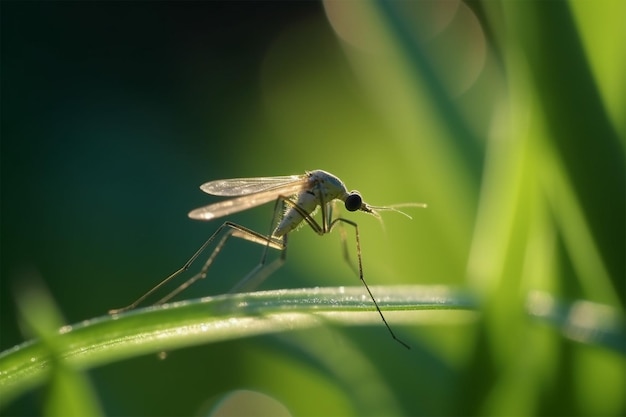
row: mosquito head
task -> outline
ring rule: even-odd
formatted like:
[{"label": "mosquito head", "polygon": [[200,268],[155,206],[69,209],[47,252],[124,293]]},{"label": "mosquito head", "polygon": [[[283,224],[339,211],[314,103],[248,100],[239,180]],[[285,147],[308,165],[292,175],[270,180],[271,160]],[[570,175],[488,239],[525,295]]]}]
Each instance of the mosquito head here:
[{"label": "mosquito head", "polygon": [[349,211],[356,211],[358,210],[366,212],[380,219],[381,217],[378,211],[393,211],[401,214],[412,220],[410,215],[398,209],[400,207],[417,207],[424,208],[428,205],[421,203],[404,203],[387,206],[371,206],[364,202],[359,192],[354,190],[347,194],[344,200],[345,208]]},{"label": "mosquito head", "polygon": [[356,211],[360,209],[365,206],[363,202],[362,198],[358,191],[351,191],[347,196],[344,201],[345,207],[348,211]]},{"label": "mosquito head", "polygon": [[345,197],[344,202],[346,210],[353,212],[356,211],[363,211],[372,215],[380,219],[380,215],[375,211],[373,207],[364,202],[359,192],[355,190],[351,190]]}]

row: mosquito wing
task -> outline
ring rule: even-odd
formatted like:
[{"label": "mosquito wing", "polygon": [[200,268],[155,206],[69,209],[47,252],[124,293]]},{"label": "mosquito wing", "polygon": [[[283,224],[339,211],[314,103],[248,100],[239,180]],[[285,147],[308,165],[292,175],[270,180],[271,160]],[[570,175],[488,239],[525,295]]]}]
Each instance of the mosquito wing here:
[{"label": "mosquito wing", "polygon": [[[210,220],[246,210],[277,199],[280,195],[286,197],[299,193],[308,187],[307,176],[296,176],[296,177],[281,177],[224,180],[220,180],[207,183],[202,186],[203,191],[216,195],[239,195],[239,197],[234,198],[209,205],[192,210],[189,214],[190,218],[198,220]],[[260,182],[256,180],[270,180],[269,182],[276,178],[281,178],[282,182],[277,181],[270,185],[268,181]],[[249,193],[253,189],[261,190],[261,191]],[[229,194],[215,194],[220,192]],[[254,182],[258,182],[255,188]],[[292,180],[287,182],[287,178]]]},{"label": "mosquito wing", "polygon": [[268,177],[242,178],[217,180],[205,183],[200,187],[202,191],[212,195],[221,196],[242,196],[271,190],[280,189],[293,183],[297,183],[306,182],[308,175],[303,175],[282,176]]}]

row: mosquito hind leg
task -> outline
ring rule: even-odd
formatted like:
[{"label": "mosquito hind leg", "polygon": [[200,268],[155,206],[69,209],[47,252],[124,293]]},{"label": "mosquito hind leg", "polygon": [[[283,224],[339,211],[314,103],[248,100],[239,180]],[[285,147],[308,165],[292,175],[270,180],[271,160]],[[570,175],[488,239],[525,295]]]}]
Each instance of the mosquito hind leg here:
[{"label": "mosquito hind leg", "polygon": [[161,304],[169,300],[200,279],[205,278],[209,268],[228,240],[232,236],[241,238],[270,247],[280,249],[281,247],[277,240],[269,238],[237,224],[227,221],[220,226],[194,254],[184,265],[159,283],[135,301],[127,306],[122,308],[110,310],[108,314],[118,314],[135,308],[165,285],[189,269],[194,262],[206,249],[224,229],[228,228],[203,266],[200,272],[194,275],[171,292],[159,300],[156,304]]},{"label": "mosquito hind leg", "polygon": [[[163,304],[176,296],[199,280],[206,278],[207,272],[211,265],[230,237],[232,237],[235,230],[231,228],[225,232],[224,236],[220,240],[207,260],[202,267],[200,271],[155,303],[155,305]],[[189,266],[186,264],[187,268],[182,268],[174,274],[183,273]]]}]

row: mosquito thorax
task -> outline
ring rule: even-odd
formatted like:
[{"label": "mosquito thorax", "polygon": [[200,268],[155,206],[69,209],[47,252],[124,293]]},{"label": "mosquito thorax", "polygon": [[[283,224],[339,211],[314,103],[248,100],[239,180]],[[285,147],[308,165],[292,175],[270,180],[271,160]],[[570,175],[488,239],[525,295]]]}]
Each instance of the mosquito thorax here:
[{"label": "mosquito thorax", "polygon": [[326,171],[320,170],[313,170],[315,171],[308,172],[310,191],[314,192],[319,201],[327,203],[335,199],[343,200],[345,195],[347,194],[347,190],[343,182],[336,176]]}]

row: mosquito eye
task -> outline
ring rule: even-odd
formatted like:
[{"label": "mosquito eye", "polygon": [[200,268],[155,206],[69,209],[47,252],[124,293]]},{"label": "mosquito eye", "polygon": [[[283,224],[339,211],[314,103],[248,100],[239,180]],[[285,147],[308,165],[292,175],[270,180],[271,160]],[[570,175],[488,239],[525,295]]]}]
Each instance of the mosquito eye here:
[{"label": "mosquito eye", "polygon": [[360,209],[362,205],[362,200],[361,196],[357,193],[351,193],[346,197],[345,202],[345,206],[348,211],[355,211]]}]

